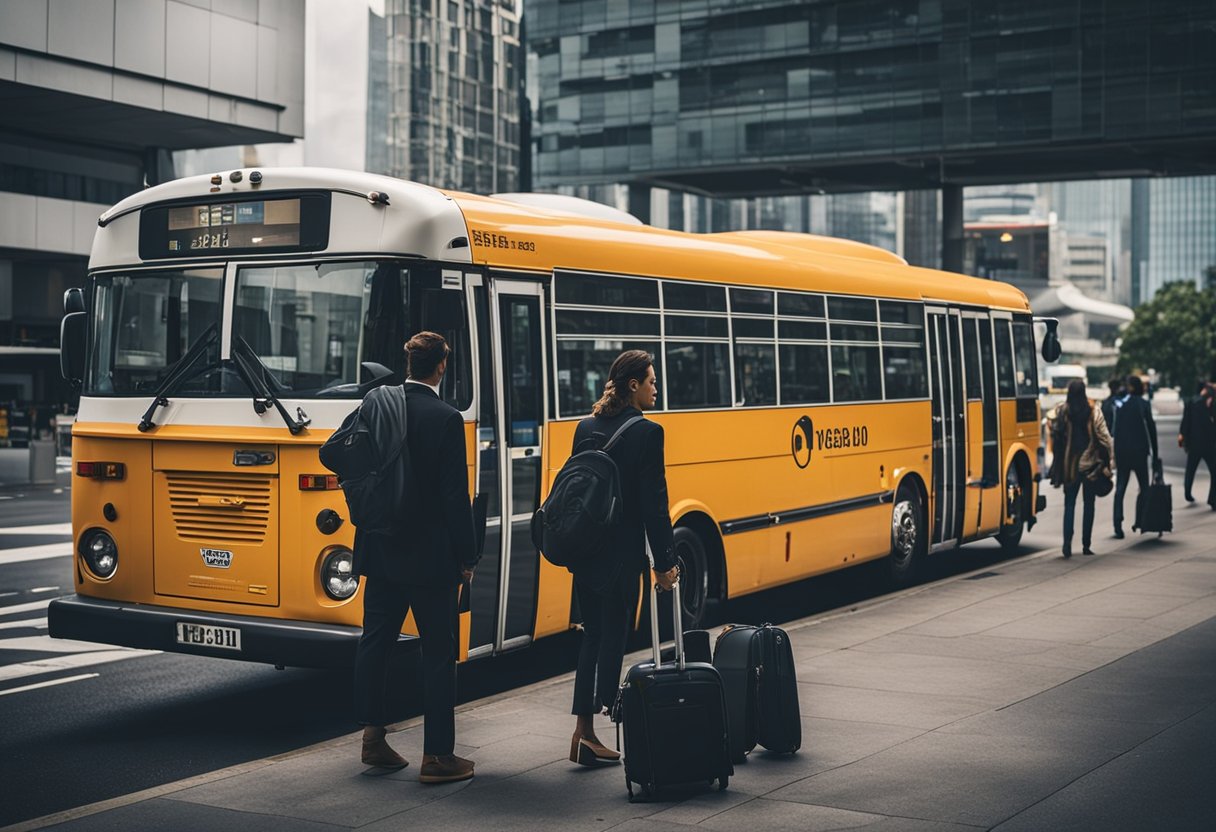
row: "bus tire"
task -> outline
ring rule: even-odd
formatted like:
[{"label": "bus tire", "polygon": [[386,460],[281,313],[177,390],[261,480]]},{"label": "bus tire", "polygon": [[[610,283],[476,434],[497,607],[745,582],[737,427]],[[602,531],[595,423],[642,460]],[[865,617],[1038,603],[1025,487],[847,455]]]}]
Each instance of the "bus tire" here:
[{"label": "bus tire", "polygon": [[1026,498],[1022,488],[1030,482],[1023,472],[1023,466],[1019,459],[1015,458],[1006,471],[1005,480],[1008,522],[1002,525],[997,537],[1003,553],[1009,555],[1015,554],[1019,548],[1026,524]]},{"label": "bus tire", "polygon": [[699,535],[692,529],[685,526],[674,528],[674,553],[680,569],[680,597],[682,618],[685,629],[697,629],[705,618],[709,593],[709,573],[705,546]]},{"label": "bus tire", "polygon": [[901,484],[893,504],[891,526],[891,549],[889,557],[890,579],[895,586],[908,586],[916,580],[928,539],[925,506],[919,489],[911,481]]}]

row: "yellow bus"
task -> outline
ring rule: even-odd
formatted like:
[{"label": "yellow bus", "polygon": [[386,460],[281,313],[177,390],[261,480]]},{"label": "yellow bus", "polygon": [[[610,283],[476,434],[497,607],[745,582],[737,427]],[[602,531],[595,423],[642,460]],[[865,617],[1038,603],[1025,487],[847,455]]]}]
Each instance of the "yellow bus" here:
[{"label": "yellow bus", "polygon": [[269,169],[183,179],[145,190],[110,209],[99,220],[86,289],[66,295],[61,349],[64,375],[82,385],[73,438],[74,594],[50,604],[52,636],[289,665],[348,665],[362,622],[359,583],[351,574],[352,531],[336,481],[318,462],[317,449],[370,388],[401,379],[403,341],[422,328],[443,332],[455,350],[441,395],[465,416],[471,494],[485,519],[483,557],[461,618],[461,659],[497,654],[572,627],[571,575],[540,558],[527,533],[530,517],[570,451],[573,429],[598,397],[610,362],[624,348],[652,352],[662,391],[653,418],[665,426],[670,506],[684,576],[681,598],[687,622],[701,621],[710,603],[884,557],[895,581],[908,581],[930,553],[991,536],[1013,548],[1041,508],[1036,359],[1028,300],[1009,285],[909,266],[895,254],[849,241],[775,232],[692,234],[651,228],[601,206],[539,195],[472,196],[366,174],[318,169]]}]

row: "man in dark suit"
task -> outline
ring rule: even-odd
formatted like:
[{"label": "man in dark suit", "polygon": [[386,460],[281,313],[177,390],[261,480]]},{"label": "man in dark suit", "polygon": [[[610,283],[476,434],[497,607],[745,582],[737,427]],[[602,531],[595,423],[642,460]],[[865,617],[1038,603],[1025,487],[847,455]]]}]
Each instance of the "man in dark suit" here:
[{"label": "man in dark suit", "polygon": [[437,395],[451,349],[441,335],[421,331],[407,342],[408,376],[406,383],[406,440],[412,474],[399,534],[388,536],[356,533],[355,569],[364,579],[364,623],[356,657],[354,683],[357,721],[364,725],[362,760],[367,765],[399,769],[408,764],[385,741],[388,661],[407,614],[412,608],[420,637],[424,707],[424,753],[419,780],[425,783],[453,782],[473,777],[474,763],[454,755],[455,729],[454,719],[459,586],[471,579],[478,557],[468,487],[464,425],[460,414]]},{"label": "man in dark suit", "polygon": [[1187,502],[1194,502],[1192,491],[1195,474],[1201,461],[1207,463],[1210,479],[1207,503],[1216,511],[1216,423],[1214,419],[1216,413],[1213,409],[1213,387],[1200,379],[1195,397],[1186,402],[1178,436],[1179,446],[1185,449],[1187,457],[1184,481],[1184,495]]},{"label": "man in dark suit", "polygon": [[1127,393],[1115,403],[1112,433],[1115,453],[1116,477],[1115,501],[1113,511],[1114,537],[1124,538],[1122,526],[1124,497],[1132,472],[1136,475],[1140,493],[1149,485],[1148,458],[1150,454],[1155,461],[1159,459],[1157,431],[1150,404],[1142,398],[1144,383],[1138,375],[1132,374],[1126,378]]}]

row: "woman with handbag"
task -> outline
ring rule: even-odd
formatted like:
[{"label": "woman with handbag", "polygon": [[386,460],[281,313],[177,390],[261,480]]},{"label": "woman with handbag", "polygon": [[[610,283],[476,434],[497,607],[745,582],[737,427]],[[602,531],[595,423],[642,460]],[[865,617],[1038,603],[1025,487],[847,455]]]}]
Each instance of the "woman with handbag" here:
[{"label": "woman with handbag", "polygon": [[1070,558],[1077,496],[1081,493],[1083,500],[1082,537],[1083,555],[1094,555],[1091,548],[1095,498],[1109,494],[1112,488],[1111,463],[1113,456],[1113,443],[1100,407],[1096,407],[1087,399],[1083,380],[1075,379],[1069,383],[1066,399],[1055,409],[1052,433],[1053,460],[1049,476],[1054,487],[1064,487],[1063,558]]}]

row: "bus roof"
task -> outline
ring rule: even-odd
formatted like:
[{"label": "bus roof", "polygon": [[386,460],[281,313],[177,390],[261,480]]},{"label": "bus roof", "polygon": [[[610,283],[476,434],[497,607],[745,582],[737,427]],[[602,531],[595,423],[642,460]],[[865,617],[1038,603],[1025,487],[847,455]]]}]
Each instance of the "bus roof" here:
[{"label": "bus roof", "polygon": [[900,257],[883,249],[846,240],[776,231],[749,231],[708,234],[689,233],[564,214],[465,193],[449,192],[462,210],[469,228],[474,262],[501,268],[547,272],[557,269],[592,271],[641,276],[670,277],[831,293],[936,300],[1029,311],[1028,299],[1019,289],[1004,283],[909,265]]},{"label": "bus roof", "polygon": [[[326,254],[379,251],[451,261],[469,261],[503,269],[543,272],[559,269],[696,280],[844,294],[935,300],[1029,311],[1026,295],[1009,284],[912,266],[891,251],[851,241],[806,234],[759,230],[704,234],[675,231],[593,217],[465,193],[444,191],[420,184],[362,172],[316,168],[264,168],[259,187],[249,182],[253,169],[184,178],[146,189],[121,201],[101,216],[90,265],[94,268],[137,262],[138,210],[151,204],[186,199],[209,200],[295,190],[332,190],[343,212]],[[388,205],[372,204],[367,197],[371,191],[388,195]]]}]

